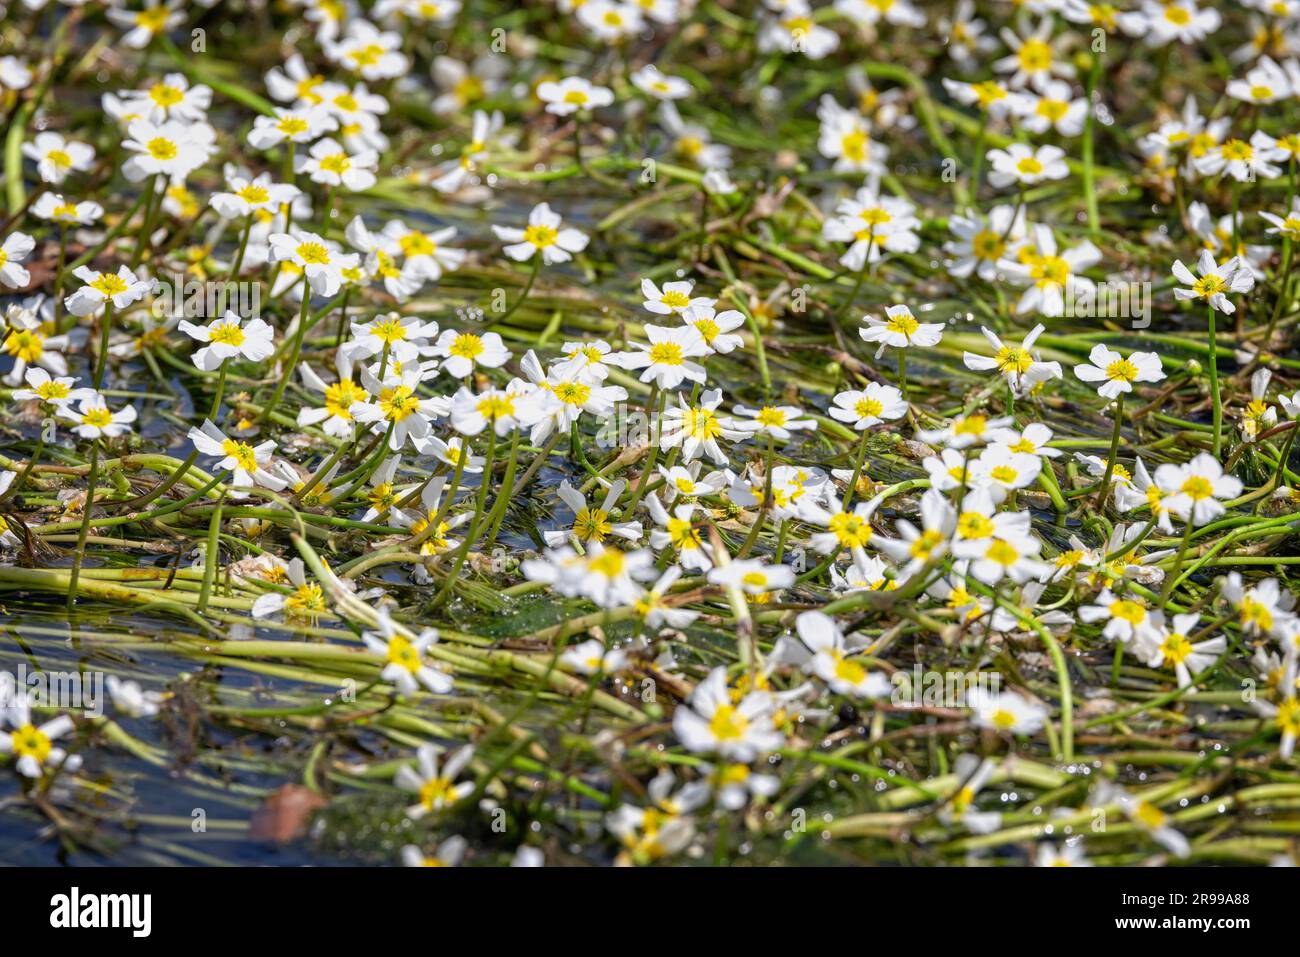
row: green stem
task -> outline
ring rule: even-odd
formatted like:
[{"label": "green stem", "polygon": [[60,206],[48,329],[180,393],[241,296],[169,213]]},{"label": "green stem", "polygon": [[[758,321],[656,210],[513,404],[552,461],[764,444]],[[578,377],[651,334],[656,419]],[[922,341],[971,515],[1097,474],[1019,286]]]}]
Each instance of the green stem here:
[{"label": "green stem", "polygon": [[87,478],[88,482],[81,524],[69,582],[69,588],[67,598],[67,607],[70,613],[74,607],[80,573],[85,554],[86,541],[89,531],[99,464],[99,439],[92,440],[90,463]]},{"label": "green stem", "polygon": [[304,285],[298,321],[293,340],[293,345],[288,359],[282,369],[282,373],[271,397],[264,407],[258,422],[265,422],[271,413],[276,408],[289,380],[292,376],[299,356],[303,339],[306,331],[310,302],[311,286]]}]

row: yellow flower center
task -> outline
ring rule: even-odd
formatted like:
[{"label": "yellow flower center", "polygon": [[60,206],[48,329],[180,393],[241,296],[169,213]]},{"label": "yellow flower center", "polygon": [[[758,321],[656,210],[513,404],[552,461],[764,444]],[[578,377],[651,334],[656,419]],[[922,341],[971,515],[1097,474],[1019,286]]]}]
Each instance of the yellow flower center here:
[{"label": "yellow flower center", "polygon": [[329,251],[323,244],[309,241],[299,244],[296,250],[298,257],[308,264],[328,264],[330,260]]},{"label": "yellow flower center", "polygon": [[49,737],[31,723],[27,723],[15,730],[12,734],[12,742],[13,752],[18,758],[31,757],[39,764],[43,764],[48,758],[52,749],[52,743]]},{"label": "yellow flower center", "polygon": [[548,247],[555,243],[558,235],[556,229],[547,225],[529,225],[524,232],[524,241],[531,244],[540,249]]},{"label": "yellow flower center", "polygon": [[573,526],[574,535],[581,541],[585,542],[594,540],[601,543],[613,529],[608,520],[608,513],[601,509],[583,508],[575,516]]},{"label": "yellow flower center", "polygon": [[177,146],[170,140],[164,137],[155,137],[146,144],[147,152],[155,159],[161,161],[167,161],[175,158],[178,152]]},{"label": "yellow flower center", "polygon": [[654,344],[649,351],[649,355],[653,364],[677,366],[682,365],[684,361],[682,348],[678,343],[670,341]]},{"label": "yellow flower center", "polygon": [[1106,367],[1105,374],[1110,381],[1120,381],[1131,383],[1137,378],[1138,370],[1134,363],[1126,359],[1119,359],[1112,362]]},{"label": "yellow flower center", "polygon": [[709,723],[710,732],[720,741],[733,741],[743,738],[749,726],[749,721],[733,705],[724,703],[719,705]]},{"label": "yellow flower center", "polygon": [[235,459],[238,468],[248,472],[253,472],[258,468],[255,451],[251,445],[230,439],[225,439],[222,444],[222,450],[226,456]]},{"label": "yellow flower center", "polygon": [[1109,610],[1112,617],[1129,623],[1135,626],[1142,623],[1147,618],[1147,610],[1142,604],[1130,599],[1117,599],[1111,603]]},{"label": "yellow flower center", "polygon": [[467,359],[472,361],[485,351],[481,338],[474,334],[466,332],[456,336],[449,349],[451,355]]}]

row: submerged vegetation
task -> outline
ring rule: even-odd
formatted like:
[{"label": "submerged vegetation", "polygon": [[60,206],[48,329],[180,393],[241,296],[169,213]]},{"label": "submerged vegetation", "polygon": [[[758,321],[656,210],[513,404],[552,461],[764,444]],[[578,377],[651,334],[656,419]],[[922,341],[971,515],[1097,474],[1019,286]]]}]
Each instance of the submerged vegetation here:
[{"label": "submerged vegetation", "polygon": [[1295,444],[1300,397],[1294,245],[1300,238],[1300,4],[994,2],[653,0],[67,3],[8,2],[0,38],[4,211],[0,221],[4,424],[0,424],[0,836],[14,862],[494,864],[658,863],[1087,864],[1296,862],[1300,790]]}]

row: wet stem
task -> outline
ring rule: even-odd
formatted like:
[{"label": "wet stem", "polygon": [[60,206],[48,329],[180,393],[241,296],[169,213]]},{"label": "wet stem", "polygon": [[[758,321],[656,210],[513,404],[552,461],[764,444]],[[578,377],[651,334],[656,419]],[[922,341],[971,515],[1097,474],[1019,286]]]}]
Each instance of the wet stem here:
[{"label": "wet stem", "polygon": [[98,477],[99,457],[99,439],[92,440],[87,481],[87,488],[83,510],[83,514],[71,571],[67,599],[67,607],[70,613],[75,604],[76,593],[88,535],[93,507],[94,493]]},{"label": "wet stem", "polygon": [[1213,304],[1208,304],[1209,376],[1211,394],[1213,440],[1212,451],[1216,459],[1220,457],[1222,438],[1222,412],[1217,364],[1218,360],[1216,326],[1216,312]]},{"label": "wet stem", "polygon": [[543,255],[540,249],[534,252],[532,268],[524,286],[515,301],[502,315],[495,319],[485,328],[489,329],[498,324],[503,323],[518,310],[529,294],[540,272],[543,262]]},{"label": "wet stem", "polygon": [[1113,428],[1106,468],[1100,487],[1096,507],[1100,513],[1104,508],[1116,462],[1123,418],[1124,393],[1120,392],[1116,399]]},{"label": "wet stem", "polygon": [[839,324],[857,298],[863,285],[870,266],[870,259],[874,244],[874,229],[868,241],[867,248],[865,252],[863,262],[858,272],[854,287],[835,313],[832,319],[833,324]]},{"label": "wet stem", "polygon": [[110,336],[114,311],[112,300],[106,298],[101,322],[99,353],[97,357],[93,383],[95,390],[101,390],[106,370]]},{"label": "wet stem", "polygon": [[270,399],[263,409],[259,421],[265,422],[275,409],[296,366],[308,322],[311,289],[305,284],[302,293],[302,303],[290,355],[284,366],[282,374]]},{"label": "wet stem", "polygon": [[864,428],[856,451],[854,463],[854,470],[843,499],[841,506],[841,510],[847,510],[856,490],[865,460],[865,453],[869,435],[869,431]]},{"label": "wet stem", "polygon": [[253,216],[250,212],[246,220],[236,255],[233,261],[227,277],[227,282],[233,282],[239,274],[244,259],[254,220]]},{"label": "wet stem", "polygon": [[1170,595],[1181,570],[1188,547],[1193,524],[1190,511],[1185,524],[1185,529],[1173,565],[1167,573],[1159,595],[1158,603],[1159,607],[1163,608]]},{"label": "wet stem", "polygon": [[[494,423],[488,423],[489,443],[474,512],[468,531],[457,551],[453,565],[445,577],[443,585],[430,605],[430,610],[440,607],[446,599],[464,563],[470,548],[478,536],[495,463],[497,436]],[[463,454],[470,454],[467,447]]]}]

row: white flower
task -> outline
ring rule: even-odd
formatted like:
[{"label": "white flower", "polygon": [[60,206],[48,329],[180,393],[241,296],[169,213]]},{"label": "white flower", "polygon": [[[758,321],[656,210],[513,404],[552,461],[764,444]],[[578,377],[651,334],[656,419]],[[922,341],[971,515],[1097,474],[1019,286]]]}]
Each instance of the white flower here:
[{"label": "white flower", "polygon": [[966,704],[974,711],[973,722],[977,727],[987,728],[1002,733],[1020,735],[1034,735],[1042,728],[1048,717],[1048,709],[1043,705],[1014,692],[991,693],[977,686],[968,693]]},{"label": "white flower", "polygon": [[1244,78],[1230,79],[1226,85],[1225,91],[1229,96],[1249,103],[1262,104],[1270,104],[1294,95],[1292,84],[1285,71],[1269,56],[1262,56],[1253,68],[1246,73]]},{"label": "white flower", "polygon": [[1066,56],[1060,55],[1055,48],[1060,43],[1051,39],[1053,23],[1051,16],[1044,16],[1032,33],[1023,38],[1008,28],[1003,28],[999,34],[1012,52],[1007,56],[995,61],[993,67],[995,71],[1012,74],[1008,83],[1017,90],[1031,84],[1038,89],[1044,89],[1053,76],[1072,78],[1076,72]]},{"label": "white flower", "polygon": [[105,683],[115,709],[121,714],[134,718],[152,717],[158,714],[162,703],[166,699],[166,695],[160,692],[144,690],[137,681],[120,679],[115,675],[108,675]]},{"label": "white flower", "polygon": [[108,18],[113,24],[128,30],[121,40],[125,45],[134,49],[142,49],[148,46],[158,33],[165,34],[184,22],[180,0],[168,0],[163,5],[157,0],[145,0],[143,9],[137,11],[110,7],[105,11]]},{"label": "white flower", "polygon": [[835,32],[813,21],[811,9],[804,0],[788,0],[782,12],[766,20],[758,35],[758,47],[760,52],[766,53],[775,51],[803,54],[811,60],[820,60],[832,52],[839,46],[839,37]]},{"label": "white flower", "polygon": [[860,337],[868,342],[880,343],[876,355],[877,359],[887,347],[904,348],[911,346],[934,346],[941,340],[945,327],[943,323],[923,323],[918,321],[906,305],[899,304],[887,308],[885,321],[870,316],[865,318],[867,326],[859,329]]},{"label": "white flower", "polygon": [[8,718],[12,731],[0,733],[0,754],[10,754],[16,757],[16,770],[25,777],[39,778],[48,767],[71,773],[76,771],[82,763],[80,756],[70,755],[62,748],[52,745],[53,741],[70,733],[74,728],[72,717],[60,715],[38,726],[32,723],[29,705],[25,698],[20,697],[8,710]]},{"label": "white flower", "polygon": [[216,467],[231,472],[231,486],[236,489],[249,488],[258,485],[277,491],[283,490],[288,483],[266,470],[276,445],[272,439],[255,446],[229,438],[210,420],[205,419],[201,427],[189,429],[188,437],[200,453],[220,457]]},{"label": "white flower", "polygon": [[305,274],[307,284],[315,294],[330,297],[337,293],[343,281],[343,269],[355,268],[360,259],[354,254],[343,254],[336,244],[314,233],[302,231],[293,233],[273,233],[268,236],[270,262],[290,263]]},{"label": "white flower", "polygon": [[647,64],[631,74],[631,81],[640,90],[655,99],[662,100],[675,100],[688,96],[692,91],[691,84],[680,77],[665,75],[653,64]]},{"label": "white flower", "polygon": [[277,108],[273,116],[258,115],[247,138],[250,145],[259,150],[265,150],[286,141],[294,144],[311,142],[323,134],[338,129],[337,121],[319,106],[306,106],[291,109]]},{"label": "white flower", "polygon": [[1012,143],[1005,149],[995,148],[988,151],[987,157],[992,167],[987,179],[992,186],[1000,188],[1015,184],[1022,186],[1033,185],[1046,180],[1060,180],[1070,175],[1062,148],[1048,145],[1035,148],[1023,143]]},{"label": "white flower", "polygon": [[79,267],[72,273],[86,284],[65,299],[65,305],[69,312],[76,316],[86,316],[96,312],[108,302],[118,309],[122,309],[143,297],[150,289],[150,283],[138,278],[132,270],[123,264],[116,273],[94,271],[86,266]]},{"label": "white flower", "polygon": [[643,308],[658,315],[682,314],[688,307],[699,306],[713,307],[715,301],[706,297],[691,297],[693,282],[688,280],[665,283],[662,288],[648,278],[641,281],[641,292],[644,297]]},{"label": "white flower", "polygon": [[1212,7],[1202,9],[1190,0],[1173,0],[1166,2],[1159,0],[1143,0],[1141,10],[1121,13],[1117,18],[1119,27],[1129,35],[1143,38],[1148,45],[1155,47],[1163,46],[1172,41],[1196,45],[1220,28],[1221,18],[1219,11]]},{"label": "white flower", "polygon": [[498,436],[504,435],[521,425],[529,426],[546,414],[546,408],[540,398],[533,393],[522,394],[496,389],[475,394],[462,386],[452,398],[450,417],[452,427],[463,435],[477,435],[491,424]]},{"label": "white flower", "polygon": [[1102,632],[1103,637],[1123,643],[1148,635],[1158,635],[1163,622],[1159,612],[1153,614],[1139,599],[1116,596],[1109,588],[1105,588],[1093,604],[1078,606],[1079,619],[1087,623],[1106,622]]},{"label": "white flower", "polygon": [[[426,629],[413,638],[399,632],[387,612],[380,610],[378,614],[379,632],[365,632],[362,639],[371,652],[385,656],[385,663],[379,677],[393,684],[405,695],[414,694],[421,685],[437,695],[451,693],[453,682],[451,675],[427,663],[424,656],[427,649],[439,639],[436,629]],[[449,776],[455,773],[449,770]]]},{"label": "white flower", "polygon": [[334,140],[328,137],[318,141],[311,146],[307,156],[298,155],[295,159],[295,171],[305,173],[315,182],[330,186],[341,186],[353,192],[368,189],[376,183],[376,177],[373,171],[378,164],[378,154],[373,150],[366,149],[356,153],[350,153]]},{"label": "white flower", "polygon": [[1082,98],[1073,98],[1070,84],[1060,80],[1052,80],[1043,84],[1041,95],[1026,92],[1017,95],[1014,108],[1021,118],[1021,125],[1032,133],[1040,135],[1053,131],[1068,137],[1076,136],[1082,133],[1088,113],[1088,102]]},{"label": "white flower", "polygon": [[1254,277],[1239,257],[1234,256],[1221,265],[1217,264],[1213,255],[1209,250],[1202,250],[1198,259],[1197,267],[1200,277],[1196,277],[1180,260],[1176,260],[1172,268],[1173,275],[1188,288],[1178,287],[1174,289],[1174,296],[1180,300],[1201,299],[1215,309],[1228,314],[1235,313],[1235,306],[1228,298],[1228,294],[1249,292],[1254,286]]},{"label": "white flower", "polygon": [[451,329],[442,330],[431,350],[431,355],[443,357],[442,369],[454,378],[462,379],[471,374],[475,368],[497,368],[509,360],[511,353],[504,345],[500,335],[494,332],[479,334]]},{"label": "white flower", "polygon": [[1029,332],[1018,346],[1004,343],[993,331],[981,326],[981,331],[994,350],[993,357],[987,357],[968,352],[963,353],[963,361],[967,368],[977,371],[988,371],[996,369],[1005,379],[1016,395],[1023,396],[1036,385],[1054,378],[1063,378],[1063,373],[1059,362],[1043,362],[1032,349],[1034,342],[1046,327],[1040,323]]},{"label": "white flower", "polygon": [[0,283],[11,288],[22,288],[30,283],[30,272],[19,264],[30,255],[35,245],[34,238],[18,231],[8,235],[0,245]]},{"label": "white flower", "polygon": [[649,543],[654,549],[673,548],[674,560],[680,563],[682,567],[697,571],[709,571],[713,566],[711,547],[704,543],[694,520],[695,503],[683,503],[675,506],[670,513],[653,491],[646,498],[648,510],[658,527],[649,533]]},{"label": "white flower", "polygon": [[56,407],[62,406],[96,395],[93,389],[84,387],[78,388],[74,387],[76,379],[72,377],[53,377],[45,369],[35,367],[26,369],[24,378],[29,388],[13,390],[13,399],[20,401],[40,401]]},{"label": "white flower", "polygon": [[196,121],[204,119],[211,104],[212,88],[201,84],[191,87],[186,77],[180,73],[171,73],[143,90],[128,91],[123,95],[124,104],[142,117],[157,123],[170,119]]},{"label": "white flower", "polygon": [[823,156],[835,160],[834,171],[872,175],[882,173],[889,150],[869,137],[870,128],[868,122],[858,111],[842,108],[828,93],[822,97],[818,110],[820,125],[818,149]]},{"label": "white flower", "polygon": [[878,671],[871,671],[866,663],[851,656],[852,651],[863,649],[870,641],[857,635],[846,637],[830,616],[816,610],[802,612],[796,619],[796,629],[801,641],[812,654],[803,669],[824,681],[832,692],[860,698],[876,698],[888,696],[892,689],[892,683],[886,675]]},{"label": "white flower", "polygon": [[1035,867],[1089,867],[1093,866],[1084,855],[1084,851],[1081,843],[1065,843],[1059,846],[1047,842],[1043,842],[1037,846],[1035,857]]},{"label": "white flower", "polygon": [[103,215],[103,208],[98,203],[91,201],[74,202],[65,200],[62,195],[48,192],[42,194],[33,204],[31,210],[34,215],[40,218],[56,222],[62,225],[91,225]]},{"label": "white flower", "polygon": [[720,666],[713,669],[706,678],[698,684],[687,701],[674,712],[673,731],[688,750],[716,753],[729,760],[750,763],[762,754],[780,748],[784,742],[783,736],[775,729],[772,718],[776,703],[769,693],[753,690],[734,703],[726,682],[726,669]]},{"label": "white flower", "polygon": [[418,819],[430,813],[445,810],[471,794],[476,789],[473,781],[455,782],[473,756],[473,748],[467,744],[447,756],[440,766],[439,751],[434,745],[425,744],[418,747],[416,766],[404,765],[397,771],[394,781],[396,786],[419,795],[419,802],[407,808],[406,812],[409,817]]},{"label": "white flower", "polygon": [[1211,666],[1227,647],[1226,639],[1223,635],[1193,643],[1188,638],[1199,621],[1199,614],[1174,615],[1172,630],[1163,627],[1158,633],[1144,633],[1141,637],[1135,651],[1151,667],[1174,667],[1179,688],[1189,687],[1193,682],[1193,677]]},{"label": "white flower", "polygon": [[192,338],[209,344],[195,352],[192,358],[197,368],[204,371],[212,371],[220,367],[225,360],[239,356],[250,361],[259,362],[269,357],[274,352],[272,327],[260,318],[254,318],[241,327],[242,318],[232,311],[227,311],[224,317],[206,326],[197,326],[185,320],[179,321],[178,328]]},{"label": "white flower", "polygon": [[1212,454],[1202,452],[1185,464],[1162,463],[1155,471],[1155,483],[1163,494],[1161,505],[1178,517],[1198,527],[1215,519],[1225,511],[1219,499],[1231,499],[1241,495],[1243,483],[1234,477],[1224,474],[1221,464]]},{"label": "white flower", "polygon": [[60,186],[72,171],[87,172],[93,167],[95,152],[92,147],[82,142],[67,140],[60,134],[53,132],[42,132],[37,134],[32,142],[22,144],[22,154],[37,163],[37,170],[42,182]]},{"label": "white flower", "polygon": [[607,106],[613,103],[614,97],[612,91],[605,87],[595,85],[580,77],[570,76],[558,81],[547,81],[540,84],[537,89],[537,97],[547,104],[546,110],[554,115],[565,116],[583,110],[587,110]]},{"label": "white flower", "polygon": [[560,662],[567,667],[579,673],[587,675],[600,674],[614,674],[627,668],[630,660],[626,652],[621,649],[611,649],[607,651],[599,639],[590,639],[566,649],[560,657]]},{"label": "white flower", "polygon": [[713,584],[737,588],[748,595],[759,596],[791,587],[794,583],[795,577],[793,570],[785,565],[770,565],[758,559],[733,560],[724,567],[716,567],[708,574],[708,581]]},{"label": "white flower", "polygon": [[57,413],[59,417],[76,424],[73,429],[76,434],[87,439],[114,438],[131,432],[130,424],[137,418],[137,411],[133,406],[127,405],[117,412],[111,412],[103,396],[95,392],[81,400],[76,411],[70,404],[57,407]]},{"label": "white flower", "polygon": [[635,2],[619,2],[619,0],[587,0],[577,10],[577,20],[591,32],[596,39],[608,42],[615,42],[639,32],[643,29],[644,22],[640,8]]},{"label": "white flower", "polygon": [[1240,182],[1254,182],[1261,179],[1272,179],[1282,174],[1282,168],[1271,161],[1277,158],[1276,142],[1270,135],[1258,130],[1246,141],[1231,137],[1193,161],[1197,171],[1203,175],[1211,176],[1223,173]]},{"label": "white flower", "polygon": [[390,79],[403,76],[409,70],[409,59],[401,52],[402,36],[395,32],[382,32],[366,20],[357,18],[347,20],[346,32],[340,41],[326,40],[322,44],[326,55],[332,62],[342,64],[346,69],[359,74],[368,81]]},{"label": "white flower", "polygon": [[674,153],[695,166],[707,171],[724,170],[730,167],[732,162],[730,151],[726,146],[713,143],[708,129],[701,124],[684,122],[675,104],[669,101],[662,101],[658,110],[660,122],[672,140]]},{"label": "white flower", "polygon": [[584,497],[566,481],[561,482],[557,490],[558,497],[574,513],[571,529],[557,529],[544,532],[543,537],[549,546],[558,547],[564,544],[571,536],[584,544],[591,542],[603,543],[608,536],[616,536],[635,543],[641,537],[642,527],[640,521],[612,522],[610,518],[619,498],[628,485],[624,479],[612,482],[599,508],[590,506]]},{"label": "white flower", "polygon": [[251,179],[239,174],[229,175],[226,181],[229,191],[213,193],[209,201],[214,210],[224,219],[243,218],[259,211],[274,213],[279,211],[282,206],[289,205],[300,195],[300,190],[292,185],[275,183],[268,172]]},{"label": "white flower", "polygon": [[873,382],[866,385],[861,391],[853,390],[836,393],[828,414],[838,421],[851,424],[851,429],[862,431],[886,420],[899,419],[907,413],[908,405],[897,388]]},{"label": "white flower", "polygon": [[1000,262],[1006,259],[1015,260],[1017,249],[1026,235],[1026,224],[1023,210],[1009,205],[997,205],[992,208],[986,218],[975,212],[965,215],[955,214],[949,217],[948,228],[957,239],[944,244],[944,251],[955,258],[946,264],[950,274],[959,279],[975,274],[985,280],[992,281],[997,277]]},{"label": "white flower", "polygon": [[694,326],[670,327],[648,325],[643,328],[650,344],[632,343],[633,351],[610,355],[606,361],[629,370],[644,369],[640,377],[641,382],[653,382],[661,389],[675,388],[685,380],[702,383],[707,379],[704,367],[690,360],[710,355],[710,349]]},{"label": "white flower", "polygon": [[999,265],[1011,280],[1026,287],[1016,307],[1020,313],[1041,313],[1051,317],[1065,315],[1067,302],[1076,308],[1091,301],[1096,291],[1095,283],[1080,274],[1101,260],[1101,251],[1090,241],[1086,240],[1064,251],[1059,250],[1053,230],[1045,225],[1038,225],[1032,229],[1032,249],[1017,251],[1015,259],[1003,259]]},{"label": "white flower", "polygon": [[122,148],[134,154],[122,165],[122,174],[129,182],[137,182],[151,176],[161,175],[170,180],[183,180],[206,161],[215,148],[215,131],[205,123],[168,120],[158,125],[142,118],[129,123],[127,138],[122,142]]},{"label": "white flower", "polygon": [[492,229],[497,237],[505,243],[504,251],[509,258],[521,262],[529,260],[537,253],[541,254],[543,263],[547,265],[569,261],[574,253],[581,252],[587,245],[590,239],[587,235],[574,228],[561,228],[562,221],[560,216],[552,211],[547,203],[543,202],[535,206],[529,214],[527,227],[522,229],[492,225]]},{"label": "white flower", "polygon": [[720,439],[735,441],[745,436],[732,420],[718,416],[716,411],[722,400],[722,390],[707,390],[701,394],[698,405],[693,405],[679,392],[676,396],[676,404],[665,408],[660,428],[660,447],[662,452],[680,446],[684,462],[691,463],[703,452],[717,465],[725,465],[729,459],[719,444]]},{"label": "white flower", "polygon": [[1096,344],[1089,354],[1089,364],[1081,364],[1074,367],[1075,374],[1080,380],[1091,383],[1101,382],[1097,392],[1102,398],[1111,399],[1123,393],[1132,392],[1134,382],[1156,382],[1165,378],[1159,355],[1153,352],[1135,352],[1126,358],[1103,344]]}]

